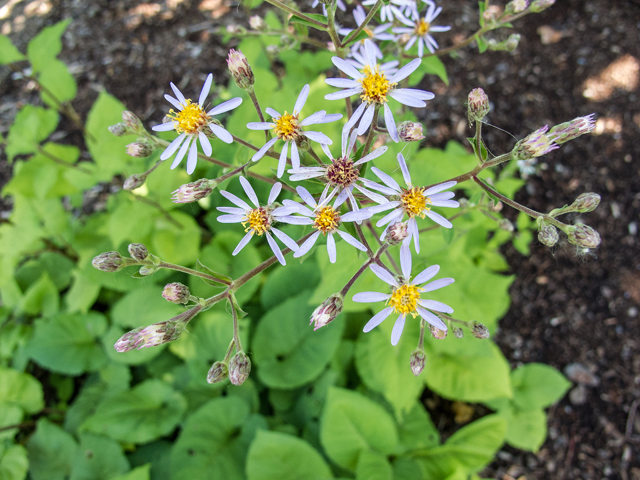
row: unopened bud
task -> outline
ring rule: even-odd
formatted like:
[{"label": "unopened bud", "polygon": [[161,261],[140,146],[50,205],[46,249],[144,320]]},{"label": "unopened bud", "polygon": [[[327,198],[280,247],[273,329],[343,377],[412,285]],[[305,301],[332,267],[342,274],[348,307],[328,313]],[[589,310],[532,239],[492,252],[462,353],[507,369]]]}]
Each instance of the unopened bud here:
[{"label": "unopened bud", "polygon": [[408,121],[405,121],[400,124],[397,129],[400,140],[404,142],[408,142],[419,141],[425,138],[422,125],[420,123]]},{"label": "unopened bud", "polygon": [[486,326],[480,322],[474,321],[469,322],[469,327],[473,336],[479,339],[486,339],[490,337],[490,333]]},{"label": "unopened bud", "polygon": [[149,255],[149,253],[145,245],[140,243],[136,243],[132,244],[129,244],[128,249],[129,253],[131,257],[138,261],[142,261],[146,260]]},{"label": "unopened bud", "polygon": [[112,134],[118,137],[122,136],[128,133],[128,129],[126,125],[123,123],[117,123],[117,124],[109,126],[108,129]]},{"label": "unopened bud", "polygon": [[535,13],[539,13],[543,11],[551,6],[555,3],[555,0],[534,0],[531,4],[530,10]]},{"label": "unopened bud", "polygon": [[95,257],[92,261],[92,265],[97,269],[106,272],[114,272],[118,271],[124,267],[124,260],[122,256],[119,252],[112,251],[103,253]]},{"label": "unopened bud", "polygon": [[410,366],[413,373],[416,377],[420,375],[424,368],[427,359],[426,355],[424,351],[420,349],[416,349],[411,353],[410,360]]},{"label": "unopened bud", "polygon": [[151,143],[147,141],[143,142],[138,141],[127,145],[126,150],[127,154],[133,157],[144,158],[150,156],[153,152],[155,148]]},{"label": "unopened bud", "polygon": [[601,199],[600,195],[592,192],[587,192],[589,193],[584,193],[578,196],[571,206],[569,208],[574,211],[578,212],[583,213],[591,212],[597,208],[599,204]]},{"label": "unopened bud", "polygon": [[326,325],[334,320],[342,311],[344,298],[339,292],[328,297],[322,304],[315,309],[311,316],[310,325],[314,323],[314,331]]},{"label": "unopened bud", "polygon": [[523,139],[517,142],[512,152],[512,158],[521,161],[539,157],[559,148],[546,134],[548,127],[546,125],[535,131]]},{"label": "unopened bud", "polygon": [[248,356],[243,352],[239,352],[233,356],[229,364],[228,375],[232,384],[239,386],[243,384],[249,376],[251,369],[251,362]]},{"label": "unopened bud", "polygon": [[408,224],[405,222],[397,222],[388,227],[386,234],[385,241],[390,245],[397,245],[406,239],[409,233],[408,230]]},{"label": "unopened bud", "polygon": [[447,330],[442,330],[430,324],[429,323],[429,328],[430,332],[435,339],[441,340],[447,337]]},{"label": "unopened bud", "polygon": [[570,243],[582,247],[588,248],[590,249],[597,248],[601,242],[600,235],[592,228],[583,224],[576,224],[575,226],[569,227],[566,231]]},{"label": "unopened bud", "polygon": [[528,6],[528,0],[511,0],[505,7],[505,13],[512,14],[516,14],[521,12],[525,10]]},{"label": "unopened bud", "polygon": [[217,180],[211,180],[204,178],[181,186],[173,192],[172,198],[174,203],[191,203],[200,200],[209,196],[218,184]]},{"label": "unopened bud", "polygon": [[595,127],[595,114],[591,114],[586,116],[576,118],[570,121],[552,127],[548,134],[549,137],[557,144],[563,144],[580,136],[592,132]]},{"label": "unopened bud", "polygon": [[147,176],[146,174],[133,174],[124,181],[123,188],[125,190],[132,191],[142,186],[146,182]]},{"label": "unopened bud", "polygon": [[514,226],[511,221],[505,218],[498,220],[498,226],[500,229],[511,233],[512,232],[514,231]]},{"label": "unopened bud", "polygon": [[260,16],[256,15],[249,17],[249,24],[252,29],[257,30],[265,30],[267,29],[267,25],[265,21]]},{"label": "unopened bud", "polygon": [[404,33],[399,37],[398,42],[400,46],[405,46],[410,41],[412,37],[411,34],[407,33]]},{"label": "unopened bud", "polygon": [[547,225],[542,228],[538,233],[538,240],[544,245],[548,247],[552,247],[559,241],[559,236],[556,228],[552,225]]},{"label": "unopened bud", "polygon": [[129,111],[123,111],[122,116],[123,121],[130,133],[139,134],[145,130],[143,125],[141,121],[133,112]]},{"label": "unopened bud", "polygon": [[229,70],[237,85],[241,88],[246,90],[251,88],[254,83],[254,75],[246,57],[242,52],[231,49],[228,56],[227,62]]},{"label": "unopened bud", "polygon": [[492,23],[496,22],[499,18],[501,14],[501,12],[500,8],[494,5],[491,5],[490,7],[483,12],[483,17],[484,21],[488,23]]},{"label": "unopened bud", "polygon": [[162,295],[164,299],[170,302],[178,304],[185,304],[189,301],[190,293],[189,288],[185,285],[178,282],[168,284],[164,287]]},{"label": "unopened bud", "polygon": [[519,44],[521,38],[521,34],[511,34],[508,38],[504,43],[504,50],[509,51],[507,52],[512,52],[516,50]]},{"label": "unopened bud", "polygon": [[151,265],[147,265],[149,266],[142,266],[139,271],[139,274],[143,276],[150,276],[157,272],[159,269],[159,267]]},{"label": "unopened bud", "polygon": [[460,339],[464,337],[464,332],[462,328],[456,326],[452,326],[451,328],[454,334],[454,337]]},{"label": "unopened bud", "polygon": [[213,364],[208,373],[207,378],[207,382],[211,384],[217,383],[222,381],[226,379],[229,374],[229,370],[227,364],[220,361],[218,361]]},{"label": "unopened bud", "polygon": [[468,94],[468,117],[470,121],[480,121],[488,114],[490,109],[489,100],[487,95],[482,88],[475,88]]}]

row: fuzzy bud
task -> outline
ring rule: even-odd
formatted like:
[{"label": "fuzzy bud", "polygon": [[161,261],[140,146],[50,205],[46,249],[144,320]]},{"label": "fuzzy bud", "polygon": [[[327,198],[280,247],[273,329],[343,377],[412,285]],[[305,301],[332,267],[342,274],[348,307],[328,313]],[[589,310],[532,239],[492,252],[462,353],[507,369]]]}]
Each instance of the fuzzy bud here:
[{"label": "fuzzy bud", "polygon": [[174,282],[166,285],[163,291],[162,295],[164,299],[170,302],[178,304],[185,304],[189,301],[190,295],[189,288],[185,285],[178,282]]},{"label": "fuzzy bud", "polygon": [[255,80],[254,75],[246,57],[242,52],[231,49],[228,56],[227,62],[229,70],[237,85],[244,90],[252,89]]},{"label": "fuzzy bud", "polygon": [[525,10],[528,6],[528,0],[511,0],[505,7],[505,13],[512,14],[516,14],[521,12]]},{"label": "fuzzy bud", "polygon": [[314,331],[332,322],[342,311],[344,297],[339,293],[337,293],[332,295],[312,312],[310,324],[314,324]]},{"label": "fuzzy bud", "polygon": [[473,336],[479,339],[486,339],[490,337],[490,333],[486,326],[480,322],[474,321],[469,322],[469,327]]},{"label": "fuzzy bud", "polygon": [[109,126],[108,129],[112,134],[118,137],[120,137],[128,133],[128,129],[126,125],[123,123],[117,123],[117,124]]},{"label": "fuzzy bud", "polygon": [[397,245],[406,239],[409,233],[408,230],[408,224],[405,222],[396,222],[387,229],[385,240],[389,245]]},{"label": "fuzzy bud", "polygon": [[599,204],[601,199],[600,195],[592,192],[587,192],[589,193],[584,193],[578,196],[571,206],[569,208],[574,211],[582,213],[587,213],[592,211],[596,209]]},{"label": "fuzzy bud", "polygon": [[512,52],[516,50],[519,44],[521,38],[521,34],[511,34],[508,38],[504,43],[504,50],[509,51],[507,52]]},{"label": "fuzzy bud", "polygon": [[131,257],[138,261],[142,261],[146,260],[149,255],[149,253],[145,245],[138,243],[130,244],[129,243],[128,250]]},{"label": "fuzzy bud", "polygon": [[427,358],[425,352],[421,349],[416,349],[411,353],[410,360],[410,366],[413,373],[416,377],[420,375],[424,368]]},{"label": "fuzzy bud", "polygon": [[539,157],[559,148],[546,134],[548,127],[546,125],[535,131],[523,139],[517,142],[512,152],[512,158],[521,161]]},{"label": "fuzzy bud", "polygon": [[265,21],[260,16],[256,15],[249,17],[249,24],[252,29],[257,30],[265,30],[267,29],[267,25]]},{"label": "fuzzy bud", "polygon": [[548,247],[553,247],[559,241],[559,236],[556,228],[551,225],[547,225],[542,228],[538,233],[538,240],[544,245]]},{"label": "fuzzy bud", "polygon": [[490,109],[489,100],[487,95],[482,88],[475,88],[468,94],[468,117],[470,121],[480,121],[489,113]]},{"label": "fuzzy bud", "polygon": [[601,242],[600,235],[592,228],[583,224],[577,224],[574,226],[567,228],[566,232],[568,236],[569,242],[575,245],[591,249],[598,247]]},{"label": "fuzzy bud", "polygon": [[218,361],[213,364],[208,373],[207,378],[207,382],[211,384],[217,383],[222,381],[226,379],[229,374],[229,370],[227,364],[220,361]]},{"label": "fuzzy bud", "polygon": [[534,0],[531,4],[530,8],[531,12],[535,13],[539,13],[543,11],[551,6],[555,3],[555,0]]},{"label": "fuzzy bud", "polygon": [[483,12],[483,20],[487,23],[491,24],[497,22],[501,14],[502,13],[500,8],[494,5],[491,5],[490,7]]},{"label": "fuzzy bud", "polygon": [[233,356],[229,364],[229,378],[232,384],[239,386],[243,384],[249,376],[251,369],[251,362],[248,356],[243,352],[239,352]]},{"label": "fuzzy bud", "polygon": [[204,178],[181,186],[173,192],[172,198],[174,203],[192,203],[207,197],[212,193],[214,189],[219,183],[215,180],[211,180]]},{"label": "fuzzy bud", "polygon": [[132,191],[142,186],[146,182],[147,176],[146,174],[133,174],[124,181],[123,188],[125,190]]},{"label": "fuzzy bud", "polygon": [[408,142],[419,141],[425,138],[423,134],[423,128],[421,124],[416,122],[406,121],[401,123],[398,127],[398,133],[399,137],[402,142]]},{"label": "fuzzy bud", "polygon": [[514,227],[513,223],[509,220],[505,218],[498,220],[498,227],[502,230],[506,231],[510,233],[514,231]]},{"label": "fuzzy bud", "polygon": [[103,253],[95,257],[92,261],[92,265],[97,269],[106,272],[115,272],[121,270],[124,266],[124,260],[122,256],[119,252],[112,251]]},{"label": "fuzzy bud", "polygon": [[456,326],[452,326],[451,328],[454,334],[454,337],[458,339],[460,339],[464,337],[464,332],[462,328]]},{"label": "fuzzy bud", "polygon": [[157,272],[159,269],[159,267],[151,265],[145,265],[147,266],[142,266],[139,271],[139,274],[143,276],[150,276]]},{"label": "fuzzy bud", "polygon": [[435,339],[441,340],[447,337],[447,330],[442,330],[430,324],[429,323],[429,328],[430,332]]},{"label": "fuzzy bud", "polygon": [[549,137],[557,144],[563,144],[580,136],[592,132],[595,127],[595,120],[594,118],[595,114],[591,114],[586,116],[576,118],[570,121],[552,127],[548,134]]},{"label": "fuzzy bud", "polygon": [[139,134],[145,131],[144,127],[141,121],[133,112],[129,111],[123,111],[122,116],[123,122],[126,126],[130,133]]},{"label": "fuzzy bud", "polygon": [[139,141],[127,145],[126,150],[127,154],[133,157],[141,158],[145,158],[150,156],[153,152],[155,148],[150,142],[146,141]]}]

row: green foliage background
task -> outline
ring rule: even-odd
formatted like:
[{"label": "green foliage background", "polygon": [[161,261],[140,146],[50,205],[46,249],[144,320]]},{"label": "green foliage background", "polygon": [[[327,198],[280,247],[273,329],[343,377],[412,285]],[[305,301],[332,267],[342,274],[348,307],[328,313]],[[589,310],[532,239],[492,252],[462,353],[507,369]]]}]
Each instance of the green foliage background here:
[{"label": "green foliage background", "polygon": [[[287,267],[271,268],[245,285],[236,295],[247,316],[241,320],[241,336],[254,367],[250,379],[240,387],[205,382],[211,363],[222,358],[232,334],[231,318],[221,304],[199,315],[180,339],[168,345],[120,354],[111,346],[125,331],[171,318],[183,310],[160,297],[165,282],[186,282],[195,296],[211,296],[216,290],[195,277],[167,271],[137,280],[130,271],[108,274],[92,268],[92,257],[114,249],[126,255],[128,243],[143,243],[163,260],[194,267],[197,260],[234,279],[272,255],[266,243],[252,242],[235,258],[230,254],[244,233],[235,226],[217,223],[215,207],[224,204],[216,193],[203,202],[181,206],[171,202],[169,193],[190,180],[184,170],[162,165],[139,191],[109,194],[104,210],[85,215],[81,209],[88,191],[120,174],[124,178],[144,170],[158,160],[158,151],[149,160],[126,156],[125,147],[135,137],[114,137],[106,128],[120,121],[124,106],[107,92],[100,93],[86,119],[85,140],[93,161],[78,164],[79,148],[47,140],[60,121],[59,103],[73,100],[77,87],[63,62],[57,59],[67,21],[48,27],[32,40],[24,56],[4,37],[0,37],[0,65],[28,59],[38,80],[58,99],[42,94],[43,106],[25,105],[17,116],[6,139],[6,151],[15,173],[1,194],[13,197],[13,215],[0,228],[0,480],[77,480],[320,479],[337,478],[415,480],[422,478],[455,479],[474,478],[504,444],[535,452],[547,437],[545,408],[563,396],[570,384],[557,370],[535,363],[512,370],[495,343],[466,335],[464,339],[426,340],[426,371],[416,379],[409,369],[409,356],[418,339],[418,322],[409,322],[397,348],[390,345],[391,321],[364,335],[362,327],[372,313],[371,306],[346,299],[344,313],[327,327],[314,332],[307,324],[312,310],[347,281],[364,260],[339,242],[337,264],[330,264],[322,244],[300,261],[289,258]],[[489,200],[473,185],[461,184],[459,194],[469,199],[469,209],[453,221],[454,230],[434,229],[421,234],[422,260],[414,262],[415,271],[436,263],[457,283],[433,297],[455,307],[457,319],[481,321],[493,332],[509,305],[508,289],[513,279],[497,247],[510,240],[525,255],[532,237],[526,217],[519,219],[515,235],[505,232],[479,210]],[[265,106],[287,105],[307,82],[312,87],[304,114],[320,110],[341,111],[344,102],[325,103],[323,96],[331,91],[323,79],[331,54],[287,51],[280,56],[288,75],[277,79],[263,51],[269,41],[250,37],[239,46],[254,68],[257,95]],[[408,158],[415,184],[432,184],[469,171],[477,161],[463,146],[451,141],[445,149],[419,148],[416,144],[389,144],[389,152],[375,164],[400,180],[395,159],[400,150]],[[426,388],[447,399],[483,404],[495,412],[466,424],[443,442],[422,400]],[[224,121],[228,130],[260,146],[263,133],[246,130],[245,124],[257,115],[243,91],[234,85],[213,87],[216,103],[240,95],[246,101]],[[235,165],[246,161],[252,152],[236,143],[215,142],[214,156]],[[499,191],[511,197],[523,184],[508,166],[499,177],[485,171]],[[368,272],[356,282],[352,292],[381,288],[376,277]],[[437,74],[447,80],[443,65],[434,56],[418,75]],[[220,168],[201,161],[195,178],[222,175]],[[255,167],[255,172],[272,176],[277,160],[267,158]],[[322,130],[333,139],[340,138],[340,124],[327,124]],[[219,187],[239,193],[237,179]],[[35,421],[35,429],[5,428]],[[259,196],[266,195],[267,187],[253,182]],[[411,112],[397,112],[402,120],[414,119]],[[271,13],[266,22],[280,24]],[[294,236],[294,226],[283,229]],[[308,182],[313,193],[319,186]]]}]

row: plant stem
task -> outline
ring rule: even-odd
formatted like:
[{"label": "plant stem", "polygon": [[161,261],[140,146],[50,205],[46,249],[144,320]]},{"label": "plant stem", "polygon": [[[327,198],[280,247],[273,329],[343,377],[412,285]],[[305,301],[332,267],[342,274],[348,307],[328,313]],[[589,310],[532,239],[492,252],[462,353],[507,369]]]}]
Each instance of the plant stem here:
[{"label": "plant stem", "polygon": [[91,174],[92,172],[78,165],[71,163],[65,161],[55,156],[48,152],[43,148],[39,145],[37,145],[37,149],[38,153],[39,153],[55,162],[57,164],[70,168],[74,168],[83,173],[87,174]]},{"label": "plant stem", "polygon": [[[385,252],[388,260],[392,265],[398,275],[401,271],[395,260],[387,248]],[[385,244],[380,240],[379,236],[375,230],[372,223],[367,219],[367,226],[380,246]]]},{"label": "plant stem", "polygon": [[426,322],[425,320],[421,318],[420,327],[420,333],[418,345],[418,349],[420,350],[424,350],[424,334],[425,330]]},{"label": "plant stem", "polygon": [[165,268],[178,271],[203,278],[218,283],[223,284],[228,286],[231,282],[226,281],[205,273],[179,265],[169,263],[162,261],[158,266],[162,268]]},{"label": "plant stem", "polygon": [[137,195],[130,191],[129,190],[129,194],[138,201],[149,205],[155,208],[160,211],[167,220],[179,229],[183,229],[184,227],[179,221],[172,217],[170,213],[159,204],[159,203],[140,195]]},{"label": "plant stem", "polygon": [[235,306],[235,297],[232,292],[229,298],[229,302],[231,306],[231,310],[233,322],[233,339],[235,343],[237,352],[243,352],[243,350],[240,339],[239,335],[238,318],[237,312]]},{"label": "plant stem", "polygon": [[[251,99],[260,119],[260,121],[264,123],[265,119],[254,90],[252,86],[251,88],[246,90]],[[270,140],[269,139],[269,130],[264,130],[266,141]]]},{"label": "plant stem", "polygon": [[356,222],[354,222],[354,226],[358,235],[360,242],[366,247],[368,256],[371,257],[373,256],[373,252],[368,243],[363,233],[361,226]]},{"label": "plant stem", "polygon": [[476,131],[475,137],[476,149],[476,155],[478,159],[478,164],[481,165],[484,163],[484,158],[482,158],[482,144],[481,135],[482,121],[475,121]]},{"label": "plant stem", "polygon": [[383,244],[373,256],[366,260],[356,273],[352,277],[342,289],[341,288],[340,294],[345,296],[358,278],[359,278],[369,265],[373,263],[378,263],[380,256],[388,249],[388,244]]},{"label": "plant stem", "polygon": [[311,146],[310,146],[308,150],[306,150],[314,159],[320,166],[325,166],[325,163],[320,159]]},{"label": "plant stem", "polygon": [[278,0],[265,0],[269,3],[293,15],[303,19],[315,25],[323,30],[327,30],[327,25],[306,15],[283,3]]}]

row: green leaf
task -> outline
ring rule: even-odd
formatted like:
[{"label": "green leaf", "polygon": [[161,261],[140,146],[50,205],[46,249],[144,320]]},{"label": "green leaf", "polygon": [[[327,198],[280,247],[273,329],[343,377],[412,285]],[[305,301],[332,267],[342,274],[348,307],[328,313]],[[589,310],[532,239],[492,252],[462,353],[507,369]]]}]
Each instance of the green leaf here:
[{"label": "green leaf", "polygon": [[433,423],[428,413],[423,406],[418,400],[404,417],[402,422],[399,427],[400,442],[404,447],[408,451],[418,448],[431,448],[440,445],[440,436],[439,432]]},{"label": "green leaf", "polygon": [[67,287],[71,280],[71,272],[75,265],[69,258],[54,252],[45,252],[36,260],[29,260],[23,264],[16,272],[15,277],[22,290],[26,291],[28,287],[39,279],[43,272],[47,272],[50,278],[53,282],[57,290],[61,290]]},{"label": "green leaf", "polygon": [[110,480],[150,480],[151,470],[151,464],[147,464],[136,468],[125,474],[114,477]]},{"label": "green leaf", "polygon": [[229,397],[210,400],[189,417],[175,444],[171,456],[171,480],[197,479],[212,479],[239,480],[244,478],[244,464],[249,445],[255,433],[256,428],[264,428],[264,423],[259,416],[251,415],[248,405],[238,398]]},{"label": "green leaf", "polygon": [[390,464],[384,455],[370,451],[365,450],[359,455],[356,470],[356,480],[392,480],[394,479],[392,468]]},{"label": "green leaf", "polygon": [[65,480],[70,476],[75,458],[78,450],[78,445],[72,435],[62,429],[45,418],[38,419],[36,433],[30,437],[27,443],[27,449],[31,475],[34,480]]},{"label": "green leaf", "polygon": [[66,310],[71,313],[78,312],[83,313],[87,313],[98,297],[100,290],[100,285],[91,281],[76,269],[73,273],[74,280],[72,285],[64,297],[64,302],[66,306]]},{"label": "green leaf", "polygon": [[57,55],[61,52],[62,48],[61,36],[64,32],[71,21],[70,17],[53,25],[45,28],[28,43],[27,50],[27,55],[32,65],[34,72],[39,72],[43,70],[52,62],[56,60]]},{"label": "green leaf", "polygon": [[125,473],[129,470],[129,463],[120,446],[117,442],[111,439],[92,434],[87,433],[80,435],[80,445],[74,461],[70,480],[111,480],[114,476]]},{"label": "green leaf", "polygon": [[23,480],[27,477],[28,466],[27,451],[23,446],[0,443],[0,480]]},{"label": "green leaf", "polygon": [[337,464],[352,471],[356,469],[359,455],[363,452],[371,450],[386,455],[393,453],[396,449],[398,444],[398,433],[392,417],[379,405],[358,393],[338,388],[330,388],[321,421],[320,432],[320,441],[327,455]]},{"label": "green leaf", "polygon": [[146,326],[167,320],[184,312],[184,307],[179,306],[165,300],[161,295],[161,289],[153,285],[138,288],[134,290],[120,299],[112,308],[111,315],[114,324],[127,328],[134,328],[142,326]]},{"label": "green leaf", "polygon": [[363,29],[358,35],[354,37],[353,34],[355,30],[349,33],[346,38],[342,40],[343,46],[348,46],[352,44],[357,41],[368,39],[370,38],[369,34]]},{"label": "green leaf", "polygon": [[506,442],[516,448],[533,452],[537,452],[544,442],[547,434],[547,417],[544,411],[540,409],[522,411],[516,408],[510,407],[498,413],[504,417],[507,423]]},{"label": "green leaf", "polygon": [[43,389],[39,381],[29,374],[0,366],[0,402],[4,402],[9,404],[18,406],[26,412],[32,414],[39,412],[44,408]]},{"label": "green leaf", "polygon": [[572,385],[559,371],[552,367],[544,364],[536,363],[530,363],[517,368],[511,374],[511,378],[514,394],[513,402],[520,410],[529,410],[547,407],[561,399]]},{"label": "green leaf", "polygon": [[59,314],[49,320],[40,320],[36,322],[35,333],[26,348],[31,358],[44,367],[55,372],[75,376],[83,373],[100,369],[107,361],[106,355],[99,342],[98,338],[105,332],[107,324],[105,317],[101,314],[96,312],[91,312],[85,315],[81,314]]},{"label": "green leaf", "polygon": [[331,470],[320,453],[303,440],[283,433],[264,431],[258,431],[248,453],[246,468],[248,480],[321,480],[333,478]]},{"label": "green leaf", "polygon": [[155,221],[155,229],[150,250],[164,261],[184,265],[195,264],[198,254],[200,246],[200,227],[192,216],[181,212],[172,212],[171,215],[182,227],[179,227],[175,224],[167,220],[164,216],[158,217]]},{"label": "green leaf", "polygon": [[0,401],[0,443],[5,439],[13,439],[20,429],[16,428],[7,429],[1,430],[6,427],[19,424],[23,420],[24,414],[23,410],[17,405],[8,403],[4,401]]},{"label": "green leaf", "polygon": [[477,36],[476,39],[478,47],[479,53],[483,53],[488,49],[488,45],[483,36]]},{"label": "green leaf", "polygon": [[288,264],[286,269],[276,269],[269,275],[268,280],[263,286],[261,292],[261,301],[263,308],[267,311],[283,302],[288,298],[296,296],[301,292],[308,289],[313,289],[320,283],[321,277],[316,264],[315,259],[310,259],[302,263],[292,261]]},{"label": "green leaf", "polygon": [[289,19],[289,23],[297,23],[317,29],[323,31],[325,30],[328,23],[327,17],[321,14],[315,14],[305,13],[305,16],[322,23],[326,26],[321,27],[299,16],[294,15]]},{"label": "green leaf", "polygon": [[100,404],[95,413],[81,425],[80,430],[104,435],[121,442],[145,443],[169,434],[180,421],[187,408],[186,401],[183,396],[161,381],[157,380],[146,380],[129,391],[125,391],[111,397]]},{"label": "green leaf", "polygon": [[447,85],[449,85],[449,81],[445,66],[437,56],[430,56],[422,59],[420,66],[410,75],[408,82],[409,85],[416,85],[420,83],[425,74],[431,74],[436,75]]},{"label": "green leaf", "polygon": [[59,120],[59,116],[57,111],[31,105],[25,105],[17,114],[14,121],[9,130],[6,143],[6,153],[10,164],[16,155],[33,153],[37,151],[39,144],[49,136],[55,130]]},{"label": "green leaf", "polygon": [[4,65],[19,61],[25,59],[25,56],[16,48],[8,37],[4,35],[0,35],[0,65]]},{"label": "green leaf", "polygon": [[198,271],[209,274],[217,279],[222,280],[222,282],[212,282],[209,284],[216,285],[225,285],[224,281],[225,282],[230,282],[233,280],[231,277],[219,273],[214,271],[208,267],[197,260],[196,264]]},{"label": "green leaf", "polygon": [[41,313],[45,316],[50,316],[55,314],[59,309],[59,293],[55,285],[47,272],[43,272],[38,281],[32,284],[25,293],[21,303],[21,311],[33,315]]},{"label": "green leaf", "polygon": [[43,101],[50,106],[54,108],[60,103],[64,103],[74,99],[77,92],[77,85],[73,77],[64,62],[54,59],[46,65],[39,75],[39,82],[45,89],[41,90],[40,94]]},{"label": "green leaf", "polygon": [[310,327],[307,322],[315,308],[305,305],[308,294],[304,292],[296,297],[289,299],[263,316],[257,326],[253,341],[253,359],[257,367],[258,378],[269,387],[286,389],[299,387],[318,377],[333,356],[339,344],[345,323],[333,323],[317,331]]}]

